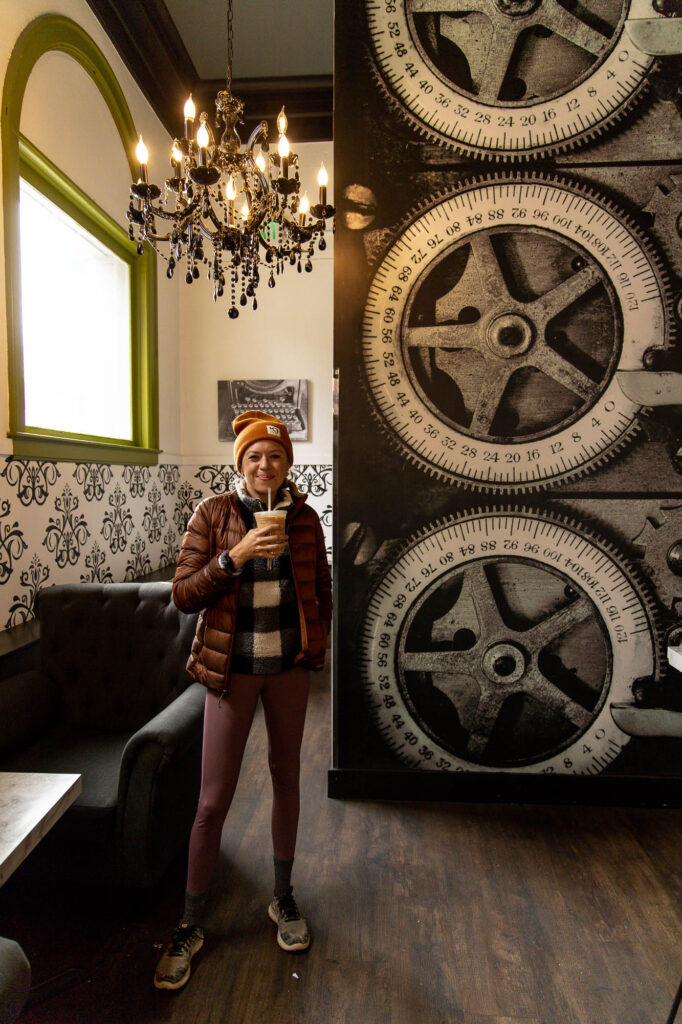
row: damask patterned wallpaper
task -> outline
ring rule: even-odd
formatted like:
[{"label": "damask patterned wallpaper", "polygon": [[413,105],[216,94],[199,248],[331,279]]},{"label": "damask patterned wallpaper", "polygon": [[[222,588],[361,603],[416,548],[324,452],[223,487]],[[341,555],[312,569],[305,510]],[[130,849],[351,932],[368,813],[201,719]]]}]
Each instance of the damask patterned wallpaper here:
[{"label": "damask patterned wallpaper", "polygon": [[[37,592],[43,587],[66,582],[114,582],[129,581],[175,563],[186,524],[198,502],[211,494],[222,494],[231,488],[235,470],[231,465],[176,466],[165,462],[156,467],[42,462],[8,457],[0,461],[0,629],[5,629],[33,619]],[[304,465],[294,467],[289,474],[321,517],[331,560],[331,465]]]}]

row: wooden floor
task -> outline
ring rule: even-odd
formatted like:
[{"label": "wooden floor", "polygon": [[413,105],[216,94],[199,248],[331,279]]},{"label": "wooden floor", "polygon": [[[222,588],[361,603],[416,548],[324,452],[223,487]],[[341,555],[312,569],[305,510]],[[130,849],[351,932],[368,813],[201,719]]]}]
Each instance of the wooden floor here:
[{"label": "wooden floor", "polygon": [[314,930],[314,944],[306,955],[280,952],[266,910],[270,889],[269,790],[262,716],[257,717],[235,802],[225,832],[205,944],[187,988],[175,994],[157,992],[151,984],[155,962],[180,909],[184,877],[181,864],[159,890],[136,902],[111,893],[62,890],[52,895],[20,870],[0,892],[0,933],[19,938],[32,961],[36,983],[66,966],[86,967],[92,979],[35,1007],[21,1017],[22,1024],[224,1024],[616,1024],[665,1024],[681,972],[682,811],[485,805],[399,804],[332,801],[325,797],[330,742],[328,686],[317,676],[304,744],[304,804],[294,880],[299,901]]}]

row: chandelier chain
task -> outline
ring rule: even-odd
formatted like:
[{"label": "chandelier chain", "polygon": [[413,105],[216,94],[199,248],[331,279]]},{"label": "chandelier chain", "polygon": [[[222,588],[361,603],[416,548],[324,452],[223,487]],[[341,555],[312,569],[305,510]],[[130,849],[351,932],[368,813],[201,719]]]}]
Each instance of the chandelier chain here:
[{"label": "chandelier chain", "polygon": [[227,92],[232,93],[232,76],[233,54],[233,5],[232,0],[227,0],[227,72],[226,76],[227,86]]}]

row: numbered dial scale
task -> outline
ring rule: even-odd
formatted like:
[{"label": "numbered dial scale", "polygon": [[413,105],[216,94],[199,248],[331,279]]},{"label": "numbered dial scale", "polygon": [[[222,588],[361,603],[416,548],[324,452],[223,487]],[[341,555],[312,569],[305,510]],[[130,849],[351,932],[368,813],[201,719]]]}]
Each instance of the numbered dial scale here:
[{"label": "numbered dial scale", "polygon": [[653,606],[630,570],[606,543],[546,514],[523,511],[477,511],[430,527],[411,540],[380,580],[369,601],[361,634],[360,655],[364,689],[379,729],[395,752],[412,767],[449,771],[506,771],[585,774],[599,774],[620,752],[629,739],[613,722],[609,707],[615,702],[632,703],[632,682],[656,672],[660,659]]},{"label": "numbered dial scale", "polygon": [[487,489],[535,489],[581,474],[613,455],[636,432],[639,407],[626,397],[618,382],[618,371],[643,368],[646,350],[666,345],[670,330],[669,290],[653,249],[623,213],[589,191],[560,180],[537,177],[510,177],[471,183],[455,194],[432,201],[416,213],[379,263],[368,293],[363,322],[363,374],[373,410],[390,437],[408,459],[444,480]]},{"label": "numbered dial scale", "polygon": [[457,147],[467,153],[504,158],[545,154],[569,148],[601,132],[628,109],[643,88],[654,59],[640,50],[628,33],[628,19],[635,14],[635,6],[646,7],[646,14],[657,17],[649,5],[622,0],[584,0],[576,4],[554,0],[366,0],[366,13],[374,63],[380,83],[401,114],[430,139]]}]

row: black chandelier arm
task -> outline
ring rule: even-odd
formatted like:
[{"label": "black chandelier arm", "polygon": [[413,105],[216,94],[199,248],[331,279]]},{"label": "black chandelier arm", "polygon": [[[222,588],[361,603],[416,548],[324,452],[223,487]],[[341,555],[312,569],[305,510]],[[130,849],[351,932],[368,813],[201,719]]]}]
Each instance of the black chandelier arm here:
[{"label": "black chandelier arm", "polygon": [[278,254],[278,247],[267,241],[262,231],[260,227],[257,233],[259,246],[265,253],[267,263],[272,259],[276,258]]},{"label": "black chandelier arm", "polygon": [[255,168],[261,187],[260,193],[256,195],[245,184],[244,191],[249,211],[249,215],[245,223],[245,229],[251,230],[263,222],[266,217],[270,220],[275,219],[276,213],[272,198],[267,187],[267,183],[259,170]]},{"label": "black chandelier arm", "polygon": [[[268,130],[267,122],[263,120],[254,128],[250,135],[246,145],[247,152],[251,152],[257,141],[261,141],[261,145],[267,144]],[[262,141],[259,139],[262,135]]]},{"label": "black chandelier arm", "polygon": [[[218,235],[223,231],[225,225],[223,220],[217,216],[213,206],[209,198],[208,209],[202,210],[202,216],[204,219],[208,218],[214,226]],[[203,220],[199,220],[197,224],[206,238],[213,238],[212,232],[204,226]]]},{"label": "black chandelier arm", "polygon": [[319,221],[304,225],[297,224],[288,218],[283,218],[282,222],[288,233],[295,241],[297,245],[304,243],[309,242],[317,231],[324,227],[324,223]]},{"label": "black chandelier arm", "polygon": [[154,215],[166,220],[171,221],[180,229],[184,230],[187,224],[191,223],[195,211],[199,208],[201,201],[201,196],[196,196],[188,205],[172,211],[168,211],[161,208],[156,208],[150,204],[149,208]]},{"label": "black chandelier arm", "polygon": [[156,247],[156,243],[163,243],[171,241],[172,237],[171,231],[164,235],[159,235],[149,230],[146,224],[145,225],[142,232],[142,237],[147,241],[148,241]]},{"label": "black chandelier arm", "polygon": [[133,219],[138,223],[145,223],[150,214],[155,217],[181,224],[191,218],[194,212],[198,207],[202,197],[194,198],[188,205],[174,211],[169,211],[160,206],[155,206],[152,200],[160,195],[160,190],[157,186],[149,185],[143,197],[138,186],[131,186],[131,192],[142,201],[142,208],[136,211],[132,206],[129,210],[129,219]]},{"label": "black chandelier arm", "polygon": [[318,220],[323,228],[325,226],[324,222],[335,215],[335,207],[325,204],[316,204],[310,208],[310,214]]},{"label": "black chandelier arm", "polygon": [[229,229],[224,225],[214,220],[216,227],[215,231],[210,230],[201,220],[196,223],[196,228],[206,240],[210,242],[216,252],[222,248],[222,241]]}]

